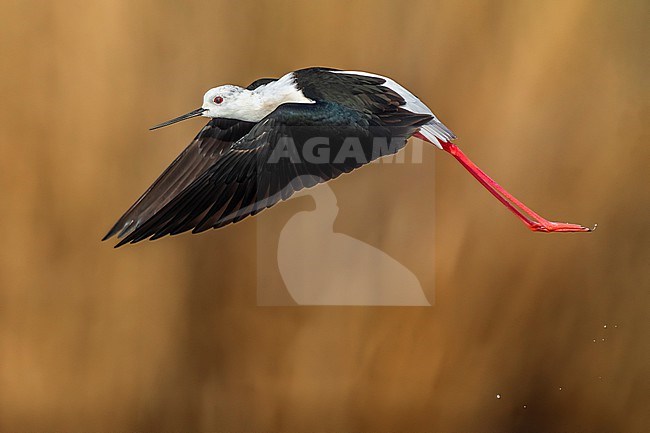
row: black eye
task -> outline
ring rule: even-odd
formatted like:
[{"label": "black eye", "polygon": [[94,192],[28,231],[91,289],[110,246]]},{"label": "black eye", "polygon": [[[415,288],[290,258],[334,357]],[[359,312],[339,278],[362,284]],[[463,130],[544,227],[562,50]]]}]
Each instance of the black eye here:
[{"label": "black eye", "polygon": [[220,96],[216,96],[213,100],[213,101],[215,104],[219,104],[223,102],[223,98]]}]

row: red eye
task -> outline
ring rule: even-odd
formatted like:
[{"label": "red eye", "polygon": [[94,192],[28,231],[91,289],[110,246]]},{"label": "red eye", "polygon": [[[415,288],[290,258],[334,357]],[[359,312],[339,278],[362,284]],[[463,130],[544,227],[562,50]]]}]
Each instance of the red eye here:
[{"label": "red eye", "polygon": [[216,96],[213,101],[215,104],[219,104],[223,102],[223,98],[220,96]]}]

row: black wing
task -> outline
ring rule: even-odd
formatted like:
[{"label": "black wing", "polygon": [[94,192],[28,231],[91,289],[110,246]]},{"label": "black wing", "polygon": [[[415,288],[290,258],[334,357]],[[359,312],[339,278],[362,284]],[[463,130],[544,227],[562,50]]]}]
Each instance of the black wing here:
[{"label": "black wing", "polygon": [[191,143],[187,147],[143,194],[124,214],[109,231],[103,239],[103,241],[115,235],[122,236],[127,233],[159,211],[172,199],[200,176],[219,159],[228,148],[251,130],[255,123],[228,119],[212,119],[201,130]]},{"label": "black wing", "polygon": [[[229,119],[212,119],[201,130],[190,144],[172,163],[146,191],[124,214],[109,231],[103,239],[103,241],[117,234],[120,238],[131,231],[137,226],[152,216],[201,175],[235,142],[241,138],[251,130],[256,123]],[[252,90],[276,80],[275,78],[261,78],[248,85],[247,90]]]},{"label": "black wing", "polygon": [[[196,233],[212,228],[218,228],[257,213],[290,196],[297,191],[337,177],[384,155],[395,153],[405,145],[407,139],[423,124],[430,120],[432,116],[415,114],[399,108],[398,104],[387,104],[384,95],[378,95],[376,105],[362,112],[337,104],[318,102],[314,104],[283,104],[256,125],[218,158],[210,168],[154,214],[120,233],[123,238],[116,246],[137,242],[149,238],[154,239],[191,230]],[[320,145],[319,152],[314,152],[316,141]],[[324,159],[325,148],[328,152]]]}]

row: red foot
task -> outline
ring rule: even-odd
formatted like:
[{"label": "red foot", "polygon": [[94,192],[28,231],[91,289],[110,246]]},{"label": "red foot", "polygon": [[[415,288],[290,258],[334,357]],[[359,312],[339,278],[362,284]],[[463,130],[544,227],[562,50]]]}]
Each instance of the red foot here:
[{"label": "red foot", "polygon": [[546,221],[530,221],[527,225],[531,231],[542,232],[590,232],[596,229],[597,225],[592,229],[577,224],[565,223],[561,223]]}]

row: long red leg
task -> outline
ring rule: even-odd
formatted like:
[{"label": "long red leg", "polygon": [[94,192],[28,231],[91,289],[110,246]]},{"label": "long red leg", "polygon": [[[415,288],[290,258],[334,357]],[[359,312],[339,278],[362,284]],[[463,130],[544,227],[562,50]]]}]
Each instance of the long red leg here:
[{"label": "long red leg", "polygon": [[[533,211],[513,196],[492,179],[475,164],[455,145],[452,143],[442,141],[441,144],[444,150],[452,155],[493,195],[522,221],[531,231],[550,232],[588,232],[593,230],[577,224],[550,222]],[[416,136],[429,142],[429,140],[417,133]]]}]

